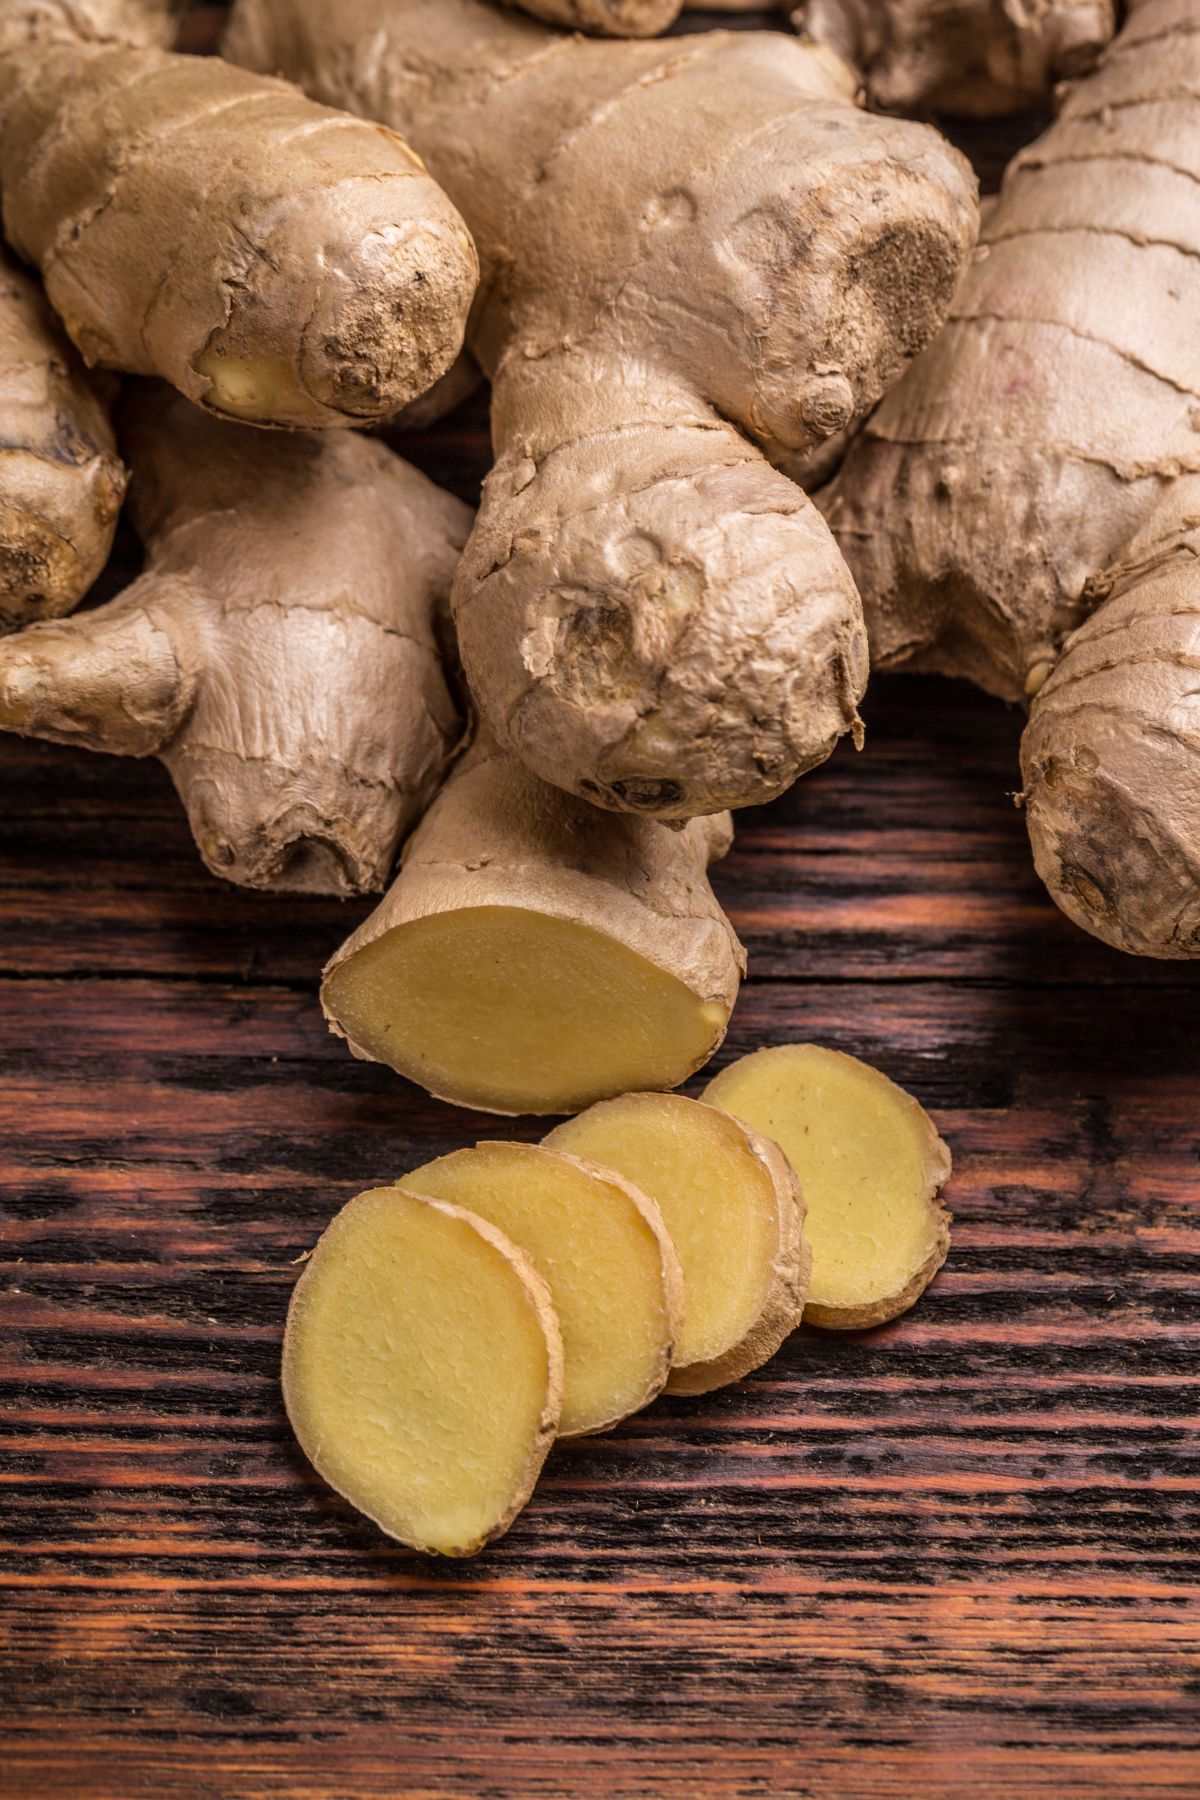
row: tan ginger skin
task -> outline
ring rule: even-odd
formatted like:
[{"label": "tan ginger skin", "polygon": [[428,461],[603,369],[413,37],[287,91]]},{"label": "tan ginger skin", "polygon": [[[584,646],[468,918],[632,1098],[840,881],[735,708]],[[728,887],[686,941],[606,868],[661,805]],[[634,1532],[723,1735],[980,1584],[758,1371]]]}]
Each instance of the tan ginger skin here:
[{"label": "tan ginger skin", "polygon": [[623,37],[651,36],[667,28],[678,17],[682,0],[507,0],[528,14],[547,22],[600,35]]},{"label": "tan ginger skin", "polygon": [[0,448],[0,633],[69,611],[93,583],[108,557],[127,478],[103,400],[59,329],[35,281],[0,252],[0,408],[4,440]]},{"label": "tan ginger skin", "polygon": [[1008,0],[930,0],[809,0],[792,14],[798,28],[842,54],[861,73],[870,103],[887,111],[919,113],[927,110],[986,118],[1048,103],[1058,82],[1088,67],[1111,38],[1116,25],[1114,0],[1035,0],[1034,5]]},{"label": "tan ginger skin", "polygon": [[0,42],[5,48],[25,44],[42,44],[73,37],[90,43],[115,43],[130,46],[167,48],[174,38],[178,16],[184,9],[187,0],[6,0],[0,25]]},{"label": "tan ginger skin", "polygon": [[379,890],[387,881],[400,839],[430,802],[461,730],[442,670],[437,627],[471,512],[373,440],[342,432],[269,435],[212,420],[164,388],[135,392],[128,403],[123,440],[133,471],[131,513],[147,544],[147,571],[115,600],[66,622],[36,625],[0,644],[0,726],[29,735],[121,754],[160,756],[176,782],[203,858],[213,873],[250,887],[342,894]]},{"label": "tan ginger skin", "polygon": [[1195,194],[1200,174],[1200,21],[1190,0],[1142,0],[1098,70],[1067,94],[1055,125],[1014,160],[948,324],[862,431],[823,502],[864,595],[876,667],[905,665],[966,676],[998,695],[1031,703],[1022,750],[1026,811],[1037,867],[1055,900],[1078,923],[1120,949],[1173,959],[1200,956],[1200,728],[1196,670],[1200,656],[1200,243]]},{"label": "tan ginger skin", "polygon": [[5,234],[19,255],[40,267],[51,302],[88,363],[165,379],[212,411],[263,425],[332,426],[378,421],[423,392],[450,366],[459,350],[477,275],[475,253],[462,219],[395,133],[318,107],[290,86],[232,68],[214,58],[177,56],[153,45],[170,13],[137,0],[65,4],[22,0],[0,17],[0,176]]},{"label": "tan ginger skin", "polygon": [[225,48],[236,61],[287,73],[320,98],[402,128],[469,221],[485,268],[468,344],[493,383],[494,468],[455,589],[455,614],[468,680],[493,732],[544,778],[608,808],[682,818],[768,799],[826,756],[856,718],[867,671],[857,597],[836,549],[808,501],[762,454],[812,446],[867,409],[940,323],[975,231],[974,181],[964,162],[926,127],[865,116],[852,105],[851,78],[837,59],[772,33],[710,33],[671,41],[614,43],[561,35],[473,0],[349,0],[335,8],[300,0],[239,0]]},{"label": "tan ginger skin", "polygon": [[[929,110],[989,117],[1047,102],[1058,82],[1088,66],[1113,35],[1116,14],[1112,0],[1040,0],[1034,5],[1013,5],[1010,0],[839,0],[784,0],[783,7],[799,31],[836,51],[861,74],[870,104],[890,112],[921,113]],[[683,11],[762,12],[762,0],[708,0],[698,9],[674,0],[511,0],[539,18],[605,35],[647,36],[666,29]]]}]

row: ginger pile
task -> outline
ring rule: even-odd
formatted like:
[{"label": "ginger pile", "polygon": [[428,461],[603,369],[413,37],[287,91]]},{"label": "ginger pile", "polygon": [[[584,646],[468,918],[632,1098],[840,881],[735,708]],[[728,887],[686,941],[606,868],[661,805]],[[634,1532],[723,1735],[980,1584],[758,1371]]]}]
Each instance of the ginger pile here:
[{"label": "ginger pile", "polygon": [[607,808],[679,820],[771,798],[826,756],[857,720],[866,672],[858,599],[830,533],[809,501],[765,456],[813,447],[866,411],[941,323],[976,231],[975,184],[964,162],[930,127],[869,116],[854,105],[853,78],[835,55],[776,35],[709,33],[678,40],[613,43],[566,36],[476,0],[238,0],[224,46],[233,61],[293,77],[316,99],[393,125],[410,140],[465,217],[479,248],[483,275],[467,342],[491,383],[495,464],[452,596],[463,665],[476,703],[496,739],[543,779]]},{"label": "ginger pile", "polygon": [[[382,898],[326,965],[320,1000],[346,1044],[454,1104],[502,1114],[570,1114],[538,1144],[477,1143],[352,1199],[322,1236],[297,1285],[285,1331],[283,1393],[299,1441],[322,1476],[397,1539],[425,1550],[467,1555],[508,1528],[556,1439],[609,1429],[662,1394],[700,1395],[758,1370],[800,1324],[861,1331],[912,1307],[947,1257],[949,1152],[922,1106],[874,1069],[816,1044],[783,1044],[731,1062],[695,1100],[673,1093],[724,1041],[747,961],[709,876],[732,842],[730,809],[770,800],[861,728],[868,660],[961,675],[1027,708],[1022,795],[1038,870],[1065,912],[1114,946],[1163,958],[1200,956],[1200,17],[1192,0],[1129,0],[1118,36],[1111,0],[808,0],[796,17],[807,36],[702,31],[668,38],[680,0],[234,0],[222,58],[175,54],[168,0],[14,0],[0,12],[0,404],[0,728],[166,764],[208,869],[250,888]],[[495,460],[476,516],[359,428],[434,419],[483,371],[491,384]],[[932,126],[868,110],[991,114],[1045,102],[1064,75],[1055,122],[1015,158],[979,239],[974,176]],[[71,615],[106,562],[125,491],[146,566],[118,597]]]}]

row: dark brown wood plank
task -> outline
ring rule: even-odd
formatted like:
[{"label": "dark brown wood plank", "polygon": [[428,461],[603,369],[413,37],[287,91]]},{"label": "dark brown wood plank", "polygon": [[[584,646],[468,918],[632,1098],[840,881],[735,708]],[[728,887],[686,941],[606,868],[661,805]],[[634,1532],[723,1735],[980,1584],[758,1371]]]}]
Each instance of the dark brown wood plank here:
[{"label": "dark brown wood plank", "polygon": [[351,909],[241,895],[204,878],[157,769],[6,744],[3,878],[10,918],[0,988],[0,1100],[5,1206],[1,1681],[11,1714],[0,1791],[77,1794],[785,1795],[1188,1794],[1196,1791],[1200,1192],[1196,972],[1115,959],[1061,925],[1028,876],[1021,824],[1002,794],[1015,721],[963,688],[893,681],[875,689],[876,759],[843,757],[743,826],[724,892],[751,944],[753,970],[724,1057],[785,1035],[812,1035],[869,1056],[930,1102],[956,1153],[953,1257],[917,1311],[885,1330],[846,1340],[802,1331],[768,1369],[725,1395],[662,1403],[607,1437],[557,1453],[524,1519],[480,1564],[440,1568],[387,1546],[305,1470],[279,1411],[276,1356],[295,1258],[356,1188],[491,1128],[345,1056],[318,1017],[314,973]]}]

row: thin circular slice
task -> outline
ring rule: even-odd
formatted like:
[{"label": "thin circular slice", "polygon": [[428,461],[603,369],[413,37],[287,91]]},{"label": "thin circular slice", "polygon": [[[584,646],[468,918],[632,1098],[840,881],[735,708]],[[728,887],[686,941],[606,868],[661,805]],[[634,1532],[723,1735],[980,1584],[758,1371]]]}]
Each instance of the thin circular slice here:
[{"label": "thin circular slice", "polygon": [[523,1249],[546,1282],[560,1323],[564,1350],[564,1395],[559,1431],[563,1437],[601,1430],[650,1402],[665,1384],[682,1318],[683,1286],[677,1255],[655,1205],[620,1175],[551,1149],[516,1143],[484,1143],[439,1159],[404,1177],[404,1186],[456,1203],[489,1220]]},{"label": "thin circular slice", "polygon": [[838,1329],[864,1329],[896,1317],[915,1302],[944,1262],[949,1244],[949,1215],[938,1198],[952,1168],[949,1151],[920,1103],[882,1074],[854,1057],[813,1044],[789,1044],[758,1051],[732,1064],[709,1083],[704,1098],[775,1140],[797,1170],[806,1206],[805,1230],[812,1250],[812,1275],[804,1313],[805,1322]]},{"label": "thin circular slice", "polygon": [[327,972],[323,992],[324,1008],[355,1048],[456,1104],[502,1113],[565,1112],[627,1087],[673,1086],[712,1055],[725,1030],[730,1005],[698,995],[680,978],[601,930],[530,906],[464,906],[406,921],[357,948]]},{"label": "thin circular slice", "polygon": [[794,1172],[777,1146],[718,1108],[677,1095],[633,1093],[599,1104],[554,1129],[544,1142],[620,1172],[656,1203],[679,1254],[684,1279],[685,1317],[667,1386],[671,1392],[701,1393],[735,1381],[767,1360],[799,1322],[812,1259],[803,1235],[804,1206]]},{"label": "thin circular slice", "polygon": [[295,1289],[288,1316],[283,1353],[283,1395],[289,1418],[304,1453],[328,1483],[390,1535],[417,1550],[469,1556],[506,1530],[530,1494],[556,1431],[562,1396],[562,1344],[547,1287],[526,1256],[491,1224],[440,1200],[386,1187],[365,1192],[348,1203],[324,1231]]}]

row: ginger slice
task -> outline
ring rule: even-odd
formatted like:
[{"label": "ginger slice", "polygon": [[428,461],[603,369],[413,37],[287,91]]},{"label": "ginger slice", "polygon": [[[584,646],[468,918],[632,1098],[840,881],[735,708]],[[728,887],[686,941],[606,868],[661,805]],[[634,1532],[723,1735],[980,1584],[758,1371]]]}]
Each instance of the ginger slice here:
[{"label": "ginger slice", "polygon": [[556,1431],[562,1396],[562,1348],[559,1329],[545,1284],[527,1258],[493,1225],[439,1200],[388,1187],[365,1192],[349,1202],[324,1231],[294,1291],[283,1344],[283,1394],[289,1418],[304,1453],[327,1482],[387,1533],[416,1549],[456,1556],[471,1554],[506,1530],[529,1496]]},{"label": "ginger slice", "polygon": [[701,1393],[735,1381],[767,1360],[799,1322],[812,1259],[803,1235],[804,1206],[794,1173],[778,1146],[716,1108],[676,1095],[633,1093],[599,1104],[554,1129],[544,1142],[618,1171],[656,1202],[680,1257],[686,1298],[685,1317],[667,1387],[670,1392]]},{"label": "ginger slice", "polygon": [[321,999],[332,1026],[358,1054],[383,1062],[453,1103],[501,1113],[563,1113],[628,1090],[675,1086],[706,1061],[723,1039],[745,956],[707,881],[707,868],[732,841],[728,817],[696,819],[679,831],[654,820],[606,814],[542,782],[481,732],[404,848],[401,871],[383,902],[336,954],[325,971]]},{"label": "ginger slice", "polygon": [[682,1319],[683,1284],[675,1249],[655,1205],[618,1174],[549,1148],[515,1143],[483,1143],[436,1160],[402,1178],[404,1188],[457,1204],[488,1220],[520,1246],[546,1281],[561,1326],[564,1354],[564,1395],[558,1434],[568,1436],[599,1431],[650,1402],[665,1384]]},{"label": "ginger slice", "polygon": [[915,1302],[944,1262],[949,1244],[949,1216],[938,1198],[951,1170],[951,1155],[921,1105],[884,1075],[855,1058],[814,1044],[791,1044],[758,1051],[730,1065],[709,1083],[704,1098],[775,1140],[797,1171],[806,1206],[805,1228],[812,1250],[812,1276],[804,1311],[805,1323],[841,1329],[863,1329],[896,1317]]}]

